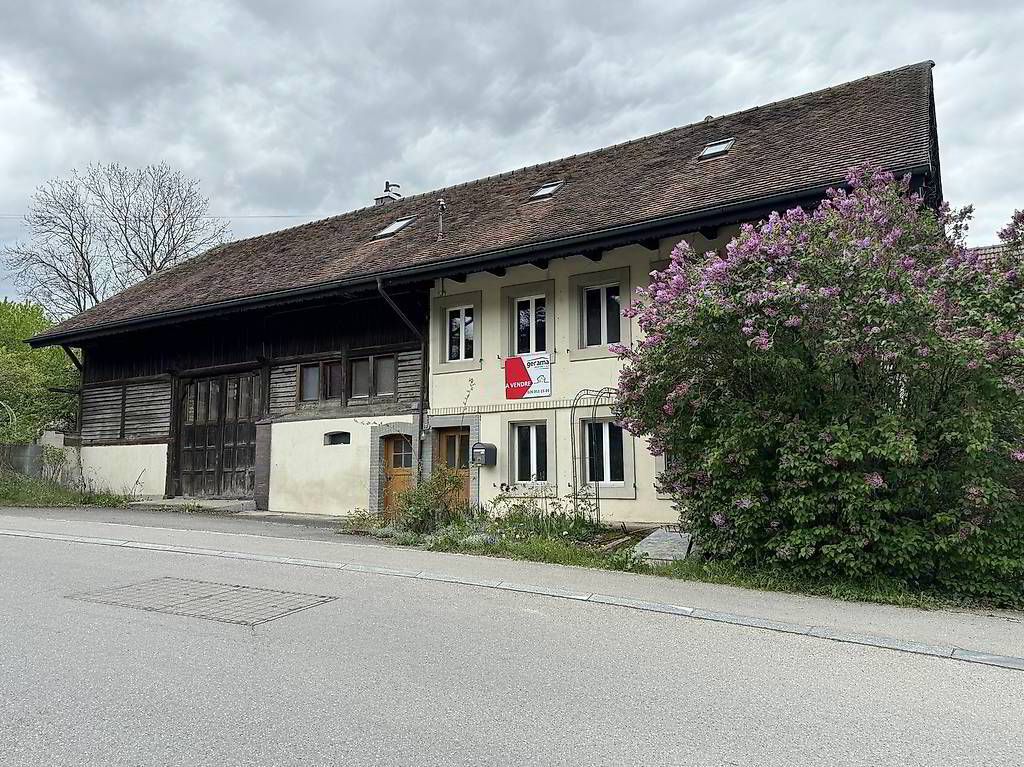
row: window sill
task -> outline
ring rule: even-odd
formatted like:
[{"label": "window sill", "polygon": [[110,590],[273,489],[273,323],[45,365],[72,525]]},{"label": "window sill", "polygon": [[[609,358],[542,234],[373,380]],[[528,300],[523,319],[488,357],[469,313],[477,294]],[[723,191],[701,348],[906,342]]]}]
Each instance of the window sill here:
[{"label": "window sill", "polygon": [[433,367],[431,373],[436,374],[455,373],[482,370],[482,359],[471,360],[442,362]]},{"label": "window sill", "polygon": [[609,350],[606,346],[594,346],[577,349],[572,349],[568,351],[568,357],[570,361],[579,361],[599,359],[616,358],[617,355]]},{"label": "window sill", "polygon": [[635,484],[623,484],[587,483],[587,487],[600,499],[626,499],[628,500],[636,498],[636,489]]}]

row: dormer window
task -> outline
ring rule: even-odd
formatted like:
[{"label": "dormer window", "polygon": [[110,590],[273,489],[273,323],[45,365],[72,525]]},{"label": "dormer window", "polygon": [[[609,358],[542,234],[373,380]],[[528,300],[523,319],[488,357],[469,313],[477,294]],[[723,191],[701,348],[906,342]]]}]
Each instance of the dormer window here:
[{"label": "dormer window", "polygon": [[564,184],[564,181],[560,180],[546,183],[536,190],[530,197],[531,201],[549,198]]},{"label": "dormer window", "polygon": [[386,227],[375,234],[373,239],[379,239],[392,236],[408,226],[415,218],[415,216],[410,216],[408,217],[399,219],[390,224]]},{"label": "dormer window", "polygon": [[700,153],[698,159],[703,160],[720,156],[726,154],[731,148],[735,142],[735,138],[729,138],[707,144]]}]

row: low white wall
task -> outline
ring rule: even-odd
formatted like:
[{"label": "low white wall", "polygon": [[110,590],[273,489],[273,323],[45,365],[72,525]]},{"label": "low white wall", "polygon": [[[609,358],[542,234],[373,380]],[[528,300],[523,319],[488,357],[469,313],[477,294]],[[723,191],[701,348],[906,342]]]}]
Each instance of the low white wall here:
[{"label": "low white wall", "polygon": [[[406,415],[281,422],[272,424],[269,507],[271,511],[311,514],[346,514],[361,509],[368,509],[370,502],[370,484],[377,476],[377,468],[370,466],[372,426],[384,423],[413,423],[413,416]],[[350,444],[324,445],[324,434],[335,431],[345,431],[351,434]]]},{"label": "low white wall", "polygon": [[80,448],[81,471],[84,481],[94,489],[135,495],[144,498],[164,497],[165,489],[168,445],[164,444],[148,444],[142,445],[86,446]]}]

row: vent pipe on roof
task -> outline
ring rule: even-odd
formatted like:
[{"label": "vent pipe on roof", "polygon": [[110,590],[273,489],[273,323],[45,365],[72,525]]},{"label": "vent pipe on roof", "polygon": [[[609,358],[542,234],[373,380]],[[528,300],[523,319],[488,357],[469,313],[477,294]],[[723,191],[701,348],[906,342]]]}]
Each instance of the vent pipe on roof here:
[{"label": "vent pipe on roof", "polygon": [[400,188],[400,184],[394,183],[389,181],[385,181],[384,191],[381,196],[376,197],[374,201],[376,206],[381,206],[393,201],[401,199],[403,195],[398,191]]}]

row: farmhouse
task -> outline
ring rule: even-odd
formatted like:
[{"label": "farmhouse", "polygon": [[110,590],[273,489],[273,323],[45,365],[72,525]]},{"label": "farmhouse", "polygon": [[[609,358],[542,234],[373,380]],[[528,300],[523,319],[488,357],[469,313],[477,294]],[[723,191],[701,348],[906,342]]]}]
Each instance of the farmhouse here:
[{"label": "farmhouse", "polygon": [[771,210],[813,205],[856,164],[868,163],[909,176],[931,205],[942,200],[931,68],[928,61],[794,98],[677,128],[630,142],[403,199],[390,188],[368,208],[226,245],[163,272],[30,340],[34,346],[61,345],[82,365],[79,441],[84,472],[97,483],[116,489],[135,486],[146,496],[253,497],[259,509],[330,514],[393,508],[397,494],[442,462],[460,473],[466,499],[485,502],[508,484],[536,493],[564,495],[587,486],[599,499],[604,519],[638,522],[671,522],[677,515],[655,488],[659,459],[612,421],[610,408],[620,363],[607,347],[638,341],[639,329],[621,311],[682,238],[701,251],[723,248],[742,222],[762,220]]}]

